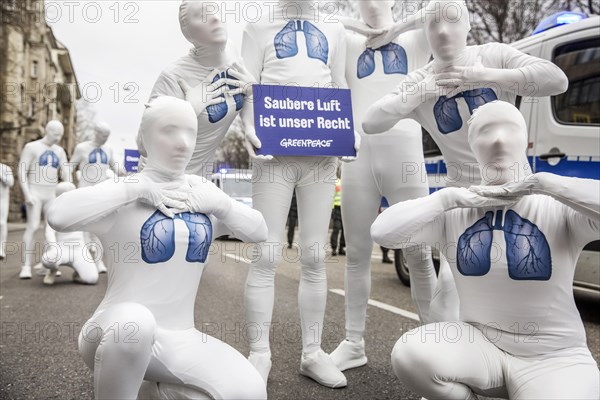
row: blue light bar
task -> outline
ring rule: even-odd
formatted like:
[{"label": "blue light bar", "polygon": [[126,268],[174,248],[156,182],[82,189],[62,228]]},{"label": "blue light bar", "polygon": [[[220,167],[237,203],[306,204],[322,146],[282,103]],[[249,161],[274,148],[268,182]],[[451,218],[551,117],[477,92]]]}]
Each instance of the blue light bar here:
[{"label": "blue light bar", "polygon": [[227,174],[228,172],[228,170],[224,168],[223,168],[218,171],[222,174]]},{"label": "blue light bar", "polygon": [[567,11],[563,11],[552,15],[542,20],[535,29],[532,34],[533,35],[552,29],[559,26],[575,23],[588,18],[588,15],[578,12]]}]

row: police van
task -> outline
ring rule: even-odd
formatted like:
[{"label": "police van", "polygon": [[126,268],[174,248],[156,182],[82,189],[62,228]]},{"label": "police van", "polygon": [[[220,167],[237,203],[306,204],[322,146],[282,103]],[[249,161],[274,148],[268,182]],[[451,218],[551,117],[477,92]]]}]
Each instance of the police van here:
[{"label": "police van", "polygon": [[[548,172],[559,175],[593,179],[600,179],[600,16],[589,17],[584,14],[572,12],[561,12],[543,20],[530,37],[515,42],[511,45],[527,54],[552,61],[564,71],[569,80],[569,89],[561,95],[541,98],[517,98],[516,106],[520,109],[528,124],[529,136],[528,158],[534,172]],[[600,240],[591,243],[585,248],[579,259],[574,280],[575,290],[600,294]],[[435,155],[435,149],[426,138],[424,144],[426,155],[426,167],[432,192],[444,186],[445,167],[442,156],[427,157],[428,153]],[[407,272],[400,269],[398,274]]]}]

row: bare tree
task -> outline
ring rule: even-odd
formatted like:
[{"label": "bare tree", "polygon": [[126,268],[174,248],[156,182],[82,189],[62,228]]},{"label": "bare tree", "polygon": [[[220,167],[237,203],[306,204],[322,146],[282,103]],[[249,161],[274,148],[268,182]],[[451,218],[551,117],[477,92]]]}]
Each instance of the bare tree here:
[{"label": "bare tree", "polygon": [[467,5],[471,14],[472,28],[470,40],[474,43],[479,44],[490,42],[511,43],[530,35],[538,24],[545,18],[559,11],[580,11],[591,15],[600,8],[598,5],[600,0],[467,0]]},{"label": "bare tree", "polygon": [[77,116],[76,133],[76,139],[78,144],[85,141],[90,140],[93,133],[93,128],[95,124],[96,112],[94,105],[86,100],[85,98],[80,98],[76,103]]},{"label": "bare tree", "polygon": [[240,118],[236,118],[231,126],[229,130],[216,152],[215,162],[219,164],[226,164],[229,168],[244,169],[249,168],[249,164],[250,162],[248,153],[245,147],[245,141],[241,122]]}]

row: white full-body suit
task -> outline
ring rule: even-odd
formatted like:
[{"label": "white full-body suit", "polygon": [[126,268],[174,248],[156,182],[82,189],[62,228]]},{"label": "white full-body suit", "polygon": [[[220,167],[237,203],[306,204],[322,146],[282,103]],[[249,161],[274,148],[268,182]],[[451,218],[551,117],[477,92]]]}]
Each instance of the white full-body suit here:
[{"label": "white full-body suit", "polygon": [[[424,32],[420,29],[403,34],[382,48],[375,50],[366,47],[366,36],[348,33],[347,40],[346,79],[351,90],[355,126],[362,136],[360,154],[355,162],[345,165],[342,174],[342,210],[347,246],[347,255],[345,285],[346,289],[346,339],[355,342],[361,341],[364,335],[367,306],[370,293],[371,256],[373,245],[368,227],[374,222],[378,214],[382,196],[391,204],[428,195],[429,189],[426,175],[421,173],[424,161],[421,126],[413,120],[405,119],[400,121],[383,135],[365,135],[362,129],[362,122],[367,109],[378,100],[389,92],[389,87],[397,85],[411,72],[427,64],[432,56]],[[436,279],[430,252],[422,247],[404,251],[411,274],[411,289],[421,320],[426,321]],[[392,14],[389,2],[381,2],[380,12]],[[364,20],[369,21],[364,14],[370,12],[368,8],[362,10]],[[374,60],[374,69],[369,68]]]},{"label": "white full-body suit", "polygon": [[[270,366],[269,333],[274,303],[274,283],[277,264],[282,255],[285,225],[294,190],[297,198],[299,227],[299,247],[301,267],[301,276],[298,295],[302,335],[303,356],[322,354],[321,342],[327,294],[327,284],[325,262],[327,239],[339,160],[334,157],[285,157],[254,159],[253,164],[253,207],[264,215],[269,231],[268,240],[260,246],[261,256],[250,267],[246,285],[245,302],[249,337],[258,337],[250,345],[250,360],[256,352],[265,356],[269,365],[262,373],[266,380]],[[264,15],[260,21],[247,24],[243,35],[242,53],[245,66],[257,82],[264,85],[290,85],[305,87],[345,87],[344,67],[346,48],[345,32],[341,23],[324,22],[322,18],[315,20],[315,4],[311,1],[282,1],[272,5],[273,15]],[[295,31],[295,54],[287,54],[287,47],[278,34],[286,30]],[[251,104],[247,104],[243,112],[246,135],[255,130]],[[338,370],[329,382],[317,379],[329,386],[346,386],[345,378]],[[309,30],[321,33],[310,38],[305,32]],[[303,367],[300,372],[310,375]]]},{"label": "white full-body suit", "polygon": [[175,98],[161,97],[150,103],[143,116],[139,134],[148,163],[141,173],[115,182],[110,181],[64,194],[53,204],[48,220],[55,230],[67,232],[85,229],[97,235],[105,248],[114,252],[108,258],[108,287],[104,298],[91,318],[84,326],[79,337],[79,349],[85,362],[94,372],[95,395],[97,399],[136,399],[144,378],[155,387],[155,396],[169,396],[162,390],[169,386],[178,388],[176,399],[185,391],[192,392],[191,398],[242,399],[266,398],[265,382],[245,357],[228,345],[194,329],[194,305],[197,291],[213,237],[219,236],[214,230],[216,218],[245,241],[252,242],[266,240],[266,224],[259,213],[230,198],[208,180],[192,175],[184,175],[185,168],[193,152],[197,130],[196,114],[189,103]]},{"label": "white full-body suit", "polygon": [[495,102],[482,107],[473,118],[469,140],[479,162],[495,164],[499,179],[495,181],[483,176],[484,186],[470,188],[446,188],[427,197],[396,204],[380,215],[371,229],[376,242],[392,249],[416,243],[439,247],[450,263],[460,299],[460,321],[429,324],[405,333],[396,344],[392,353],[392,363],[395,374],[410,388],[428,399],[476,399],[475,394],[516,399],[597,399],[600,394],[600,373],[586,343],[586,334],[574,300],[572,285],[577,260],[584,246],[600,235],[600,185],[598,181],[544,174],[512,176],[510,169],[515,163],[526,163],[527,131],[524,119],[515,107],[507,103]]},{"label": "white full-body suit", "polygon": [[[191,89],[227,80],[240,80],[236,73],[237,65],[228,44],[226,26],[218,14],[203,14],[202,3],[211,3],[203,1],[185,0],[181,4],[179,17],[182,33],[194,46],[189,52],[162,71],[155,83],[150,96],[150,101],[160,96],[170,96],[186,100],[186,93],[182,85]],[[198,134],[194,153],[186,169],[186,173],[198,175],[210,179],[214,170],[213,160],[216,151],[234,120],[244,106],[244,95],[226,91],[223,95],[223,103],[209,105],[198,111]],[[212,98],[211,93],[204,92],[200,101],[206,102]],[[241,82],[242,87],[248,82]]]},{"label": "white full-body suit", "polygon": [[[47,126],[44,138],[26,144],[21,154],[19,164],[19,182],[24,195],[27,209],[27,225],[23,236],[24,248],[24,261],[20,276],[22,278],[31,278],[31,267],[37,250],[41,255],[41,248],[37,248],[34,238],[35,233],[39,227],[42,211],[46,217],[47,212],[55,197],[55,189],[60,177],[62,181],[71,182],[72,178],[65,150],[57,144],[63,136],[64,129],[60,121],[50,121]],[[51,230],[46,230],[46,242],[53,242],[54,238]]]},{"label": "white full-body suit", "polygon": [[[85,239],[84,232],[54,232],[55,241],[46,245],[42,257],[42,265],[47,269],[44,283],[48,285],[53,285],[59,266],[66,266],[70,267],[74,270],[73,281],[85,284],[96,284],[98,280],[98,270],[95,262],[94,256],[90,251],[90,247]],[[76,188],[71,182],[60,182],[56,188],[56,193],[57,197],[66,192]],[[49,227],[46,229],[53,229]]]},{"label": "white full-body suit", "polygon": [[14,184],[14,178],[12,169],[8,165],[0,163],[0,259],[5,258],[5,244],[7,240],[8,230],[8,222],[10,190]]},{"label": "white full-body suit", "polygon": [[[392,92],[371,106],[364,117],[363,128],[367,134],[385,132],[400,119],[411,118],[421,124],[429,133],[441,150],[449,172],[445,182],[446,186],[467,187],[480,182],[480,172],[478,164],[467,142],[467,123],[474,109],[490,101],[501,100],[514,104],[517,96],[538,97],[557,95],[567,90],[568,80],[562,70],[551,62],[528,55],[506,44],[492,43],[475,46],[466,46],[466,38],[470,29],[469,14],[463,0],[434,0],[426,6],[425,32],[435,59],[430,64],[413,72]],[[440,87],[442,81],[451,79],[443,75],[447,70],[458,71],[452,75],[459,76],[458,97],[448,98]],[[451,14],[460,8],[458,15]]]},{"label": "white full-body suit", "polygon": [[[79,144],[75,147],[70,163],[74,169],[80,172],[78,184],[79,188],[91,186],[102,182],[110,178],[108,172],[110,168],[117,177],[119,174],[119,168],[114,156],[113,149],[105,144],[110,134],[110,127],[103,123],[95,125],[93,139]],[[103,250],[99,241],[88,232],[84,232],[84,244],[87,245],[93,256],[99,273],[107,272],[103,260]]]}]

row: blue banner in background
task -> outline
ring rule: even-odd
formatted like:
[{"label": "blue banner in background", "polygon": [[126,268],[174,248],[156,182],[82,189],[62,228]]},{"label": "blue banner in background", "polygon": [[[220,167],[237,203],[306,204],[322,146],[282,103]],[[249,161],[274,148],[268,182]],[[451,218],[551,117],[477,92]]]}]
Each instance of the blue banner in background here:
[{"label": "blue banner in background", "polygon": [[298,86],[253,85],[255,127],[256,133],[262,144],[262,148],[257,150],[257,154],[279,156],[355,156],[354,141],[354,130],[350,90],[346,89],[297,87]]},{"label": "blue banner in background", "polygon": [[138,150],[129,149],[125,149],[124,154],[124,164],[126,172],[130,173],[134,173],[138,171],[138,164],[140,156],[140,154]]}]

